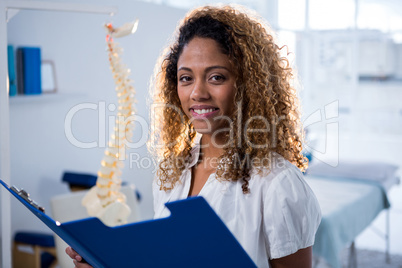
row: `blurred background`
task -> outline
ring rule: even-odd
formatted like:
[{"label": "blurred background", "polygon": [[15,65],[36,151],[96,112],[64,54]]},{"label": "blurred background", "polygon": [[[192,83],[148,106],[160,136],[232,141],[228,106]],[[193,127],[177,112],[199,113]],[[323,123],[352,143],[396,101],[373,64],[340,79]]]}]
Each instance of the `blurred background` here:
[{"label": "blurred background", "polygon": [[[135,34],[116,40],[123,49],[122,59],[131,71],[131,78],[137,93],[137,114],[140,119],[136,124],[133,141],[139,145],[129,151],[123,174],[123,180],[134,184],[141,194],[140,211],[145,220],[153,217],[151,185],[156,169],[143,141],[148,139],[149,113],[153,108],[149,101],[148,90],[156,60],[170,40],[178,22],[190,8],[210,3],[210,1],[174,0],[137,1],[79,0],[54,0],[50,2],[82,5],[100,5],[117,7],[117,11],[114,15],[79,12],[59,12],[35,10],[8,10],[6,30],[0,41],[17,48],[21,46],[40,47],[42,59],[53,61],[58,92],[33,96],[12,96],[9,100],[9,129],[0,129],[10,134],[9,144],[1,143],[11,151],[8,159],[3,158],[0,168],[9,170],[11,184],[24,187],[35,200],[46,208],[50,207],[50,198],[68,192],[68,186],[60,180],[64,171],[72,171],[96,174],[112,129],[115,112],[108,106],[117,102],[106,50],[104,23],[112,22],[116,27],[139,18],[139,27]],[[380,161],[401,167],[402,131],[402,2],[397,0],[245,0],[220,2],[241,4],[257,11],[271,26],[276,33],[279,46],[286,46],[282,51],[297,72],[304,127],[307,133],[306,150],[313,155],[312,162],[320,161],[335,167],[341,161]],[[10,214],[2,213],[2,258],[4,264],[11,256],[5,256],[9,240],[17,230],[47,231],[45,226],[14,200],[9,201],[2,192],[1,207],[3,212],[10,208]],[[390,203],[390,252],[402,256],[402,186],[394,185],[388,192]],[[384,241],[370,228],[361,233],[356,240],[357,248],[384,251]],[[372,224],[384,232],[385,214],[381,213]],[[45,6],[47,2],[36,2]]]}]

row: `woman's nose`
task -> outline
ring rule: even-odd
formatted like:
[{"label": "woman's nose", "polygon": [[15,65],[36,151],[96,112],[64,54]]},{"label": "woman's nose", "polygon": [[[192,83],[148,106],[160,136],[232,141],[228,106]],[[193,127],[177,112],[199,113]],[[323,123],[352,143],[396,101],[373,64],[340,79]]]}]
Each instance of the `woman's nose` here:
[{"label": "woman's nose", "polygon": [[210,97],[207,86],[206,87],[205,82],[199,79],[195,82],[190,96],[192,100],[197,101],[208,100]]}]

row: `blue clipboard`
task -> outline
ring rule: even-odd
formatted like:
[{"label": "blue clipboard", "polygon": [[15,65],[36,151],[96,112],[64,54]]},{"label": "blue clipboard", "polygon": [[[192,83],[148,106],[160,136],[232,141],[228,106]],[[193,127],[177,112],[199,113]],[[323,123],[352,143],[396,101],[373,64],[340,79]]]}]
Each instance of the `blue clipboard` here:
[{"label": "blue clipboard", "polygon": [[0,180],[1,184],[16,198],[63,240],[73,248],[90,264],[95,267],[115,268],[130,267],[235,267],[257,267],[219,217],[201,196],[173,202],[165,203],[171,213],[169,217],[160,219],[144,221],[115,227],[109,227],[105,225],[97,218],[90,218],[62,223],[57,222],[45,214],[42,208],[29,198],[16,191],[14,185],[11,190],[7,184]]}]

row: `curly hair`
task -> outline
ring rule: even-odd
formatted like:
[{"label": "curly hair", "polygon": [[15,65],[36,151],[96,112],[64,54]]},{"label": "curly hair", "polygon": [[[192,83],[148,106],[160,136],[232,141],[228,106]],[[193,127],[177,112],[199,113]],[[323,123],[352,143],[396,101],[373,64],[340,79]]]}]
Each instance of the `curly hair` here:
[{"label": "curly hair", "polygon": [[153,104],[161,104],[151,116],[153,129],[150,148],[160,160],[157,174],[159,181],[160,189],[165,191],[173,189],[190,159],[192,146],[194,145],[195,132],[190,120],[185,114],[181,106],[177,90],[177,63],[183,49],[194,37],[211,38],[218,43],[223,53],[228,56],[235,69],[236,82],[235,105],[227,137],[229,141],[224,148],[224,153],[220,156],[216,173],[218,179],[232,181],[243,179],[242,189],[244,193],[249,193],[248,182],[252,167],[257,168],[259,172],[270,164],[266,162],[275,151],[303,171],[307,168],[307,159],[301,154],[303,137],[297,92],[292,83],[295,77],[287,59],[280,55],[281,50],[276,43],[270,29],[262,20],[248,12],[229,6],[217,7],[205,6],[189,12],[178,27],[174,41],[163,53],[155,70]]}]

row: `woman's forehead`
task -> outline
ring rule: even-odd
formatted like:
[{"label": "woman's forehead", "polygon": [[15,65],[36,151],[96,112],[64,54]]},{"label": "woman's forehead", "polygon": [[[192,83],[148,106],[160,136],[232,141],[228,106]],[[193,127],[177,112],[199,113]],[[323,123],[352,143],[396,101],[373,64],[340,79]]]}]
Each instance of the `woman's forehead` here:
[{"label": "woman's forehead", "polygon": [[228,55],[224,54],[218,42],[214,40],[209,38],[204,38],[196,37],[189,42],[189,43],[185,45],[181,54],[178,60],[177,68],[186,67],[188,68],[200,66],[209,66],[216,65],[223,66],[231,70],[232,65],[229,59]]}]

